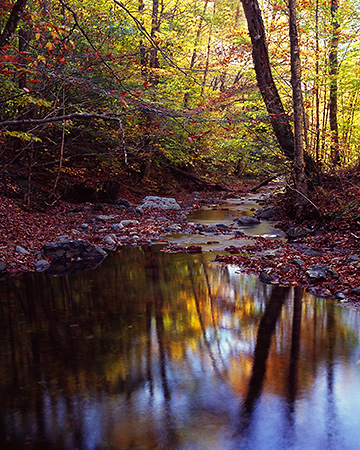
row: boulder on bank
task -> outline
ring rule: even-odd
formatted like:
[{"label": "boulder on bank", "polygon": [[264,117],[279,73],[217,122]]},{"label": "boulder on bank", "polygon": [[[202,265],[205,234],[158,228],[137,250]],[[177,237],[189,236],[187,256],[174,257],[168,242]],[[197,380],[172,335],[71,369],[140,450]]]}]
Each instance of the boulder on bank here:
[{"label": "boulder on bank", "polygon": [[6,265],[1,259],[0,261],[0,277],[3,276],[5,276],[7,274],[7,270]]},{"label": "boulder on bank", "polygon": [[113,203],[117,198],[118,193],[120,188],[120,184],[116,181],[112,181],[111,180],[100,182],[97,186],[91,187],[87,186],[85,183],[81,184],[74,184],[69,194],[70,198],[73,198],[78,201],[85,202],[96,202]]},{"label": "boulder on bank", "polygon": [[174,198],[161,197],[153,196],[148,196],[143,199],[141,203],[136,209],[137,212],[143,213],[145,209],[151,209],[156,208],[164,210],[181,210],[180,206]]},{"label": "boulder on bank", "polygon": [[298,227],[291,228],[285,231],[287,237],[289,241],[295,241],[304,238],[313,234],[312,230],[305,227],[300,226],[296,226]]},{"label": "boulder on bank", "polygon": [[337,272],[329,266],[323,265],[313,265],[315,266],[310,266],[306,272],[306,276],[309,282],[312,283],[323,281],[328,280],[326,279],[338,278],[339,276]]},{"label": "boulder on bank", "polygon": [[260,223],[260,220],[257,218],[253,216],[243,216],[236,220],[239,225],[255,225]]},{"label": "boulder on bank", "polygon": [[78,240],[71,241],[69,240],[62,240],[62,241],[49,244],[45,244],[43,247],[43,251],[45,255],[52,263],[57,262],[68,262],[78,260],[101,260],[105,258],[107,254],[102,248],[97,245],[94,245],[86,241]]},{"label": "boulder on bank", "polygon": [[276,218],[276,213],[273,207],[266,207],[255,213],[257,218],[261,219],[270,220],[275,220]]},{"label": "boulder on bank", "polygon": [[54,275],[59,276],[82,272],[93,269],[103,261],[108,254],[98,245],[94,245],[86,241],[78,240],[71,241],[69,240],[63,240],[52,244],[45,244],[43,247],[43,251],[45,255],[51,262],[50,267],[45,271],[49,275]]},{"label": "boulder on bank", "polygon": [[46,260],[41,259],[41,260],[36,261],[34,265],[35,271],[40,272],[42,272],[46,270],[50,267],[50,263]]}]

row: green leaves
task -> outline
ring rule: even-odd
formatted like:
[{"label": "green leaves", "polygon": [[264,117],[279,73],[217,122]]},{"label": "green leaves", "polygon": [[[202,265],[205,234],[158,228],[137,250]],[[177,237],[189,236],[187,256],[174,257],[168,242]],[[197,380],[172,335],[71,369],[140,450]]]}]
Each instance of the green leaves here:
[{"label": "green leaves", "polygon": [[35,136],[30,133],[27,133],[19,131],[5,131],[1,134],[3,134],[3,136],[9,136],[20,139],[23,141],[28,142],[32,141],[35,142],[41,142],[43,141],[39,138]]}]

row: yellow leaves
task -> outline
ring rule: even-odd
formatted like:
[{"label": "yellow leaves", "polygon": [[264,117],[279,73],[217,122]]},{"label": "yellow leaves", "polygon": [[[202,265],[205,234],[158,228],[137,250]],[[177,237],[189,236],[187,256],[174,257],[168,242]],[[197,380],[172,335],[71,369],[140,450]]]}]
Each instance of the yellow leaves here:
[{"label": "yellow leaves", "polygon": [[46,63],[46,59],[43,55],[39,55],[38,54],[37,59],[45,64]]},{"label": "yellow leaves", "polygon": [[2,133],[2,134],[6,136],[9,136],[21,139],[21,140],[29,142],[32,141],[38,142],[42,142],[40,138],[34,136],[30,133],[26,133],[18,131],[6,131]]},{"label": "yellow leaves", "polygon": [[50,42],[48,42],[45,46],[46,49],[50,52],[54,49],[54,45]]},{"label": "yellow leaves", "polygon": [[51,31],[51,34],[52,38],[54,41],[59,38],[59,36],[57,32],[55,31]]}]

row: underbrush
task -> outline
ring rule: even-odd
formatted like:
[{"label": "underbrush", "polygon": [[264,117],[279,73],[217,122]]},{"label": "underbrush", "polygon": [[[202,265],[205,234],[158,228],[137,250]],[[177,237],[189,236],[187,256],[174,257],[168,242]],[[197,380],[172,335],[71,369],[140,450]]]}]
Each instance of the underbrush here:
[{"label": "underbrush", "polygon": [[[360,180],[357,174],[352,171],[342,171],[337,174],[323,174],[321,184],[314,186],[309,195],[309,215],[303,220],[303,225],[307,225],[311,222],[315,221],[328,230],[348,230],[351,232],[357,232],[360,228]],[[277,196],[276,203],[281,213],[282,220],[295,221],[296,213],[296,190],[289,188],[285,188],[285,192]],[[315,208],[316,214],[313,213]]]}]

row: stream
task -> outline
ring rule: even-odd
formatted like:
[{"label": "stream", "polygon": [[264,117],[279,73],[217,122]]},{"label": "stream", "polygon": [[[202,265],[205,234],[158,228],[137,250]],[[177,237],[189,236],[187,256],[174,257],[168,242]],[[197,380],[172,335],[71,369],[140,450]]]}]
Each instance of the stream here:
[{"label": "stream", "polygon": [[[283,450],[324,449],[359,450],[360,446],[360,316],[358,312],[340,306],[335,302],[313,297],[302,289],[263,284],[254,276],[240,273],[235,266],[221,266],[212,262],[217,252],[227,245],[231,235],[215,236],[179,235],[170,237],[171,241],[186,245],[202,242],[210,251],[194,254],[162,252],[163,245],[134,248],[124,247],[109,255],[102,264],[92,271],[59,277],[50,277],[43,273],[29,273],[0,282],[0,326],[2,337],[0,344],[0,449],[5,450],[15,449],[54,450]],[[252,198],[232,200],[222,211],[205,210],[192,213],[188,221],[207,223],[230,223],[240,214],[251,214]],[[244,229],[245,233],[282,237],[270,221],[258,227]]]}]

